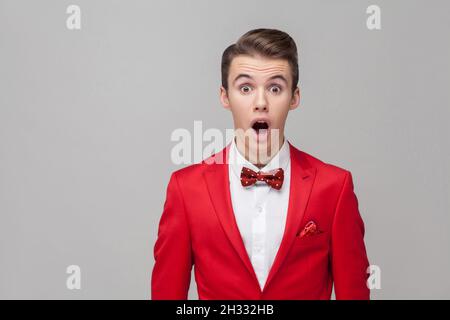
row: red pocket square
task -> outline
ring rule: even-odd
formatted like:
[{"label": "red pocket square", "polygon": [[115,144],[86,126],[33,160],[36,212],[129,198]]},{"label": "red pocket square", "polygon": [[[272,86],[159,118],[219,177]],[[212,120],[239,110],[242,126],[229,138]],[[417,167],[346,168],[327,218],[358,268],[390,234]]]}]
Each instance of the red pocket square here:
[{"label": "red pocket square", "polygon": [[308,236],[316,234],[323,233],[317,227],[317,226],[314,221],[309,221],[301,232],[300,235],[300,237]]}]

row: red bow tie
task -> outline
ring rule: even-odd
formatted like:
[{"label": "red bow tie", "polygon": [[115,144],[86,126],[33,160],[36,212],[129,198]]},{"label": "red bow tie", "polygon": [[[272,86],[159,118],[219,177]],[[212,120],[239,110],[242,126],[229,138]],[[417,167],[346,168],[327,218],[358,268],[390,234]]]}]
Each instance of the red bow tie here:
[{"label": "red bow tie", "polygon": [[246,187],[255,184],[257,180],[266,182],[269,186],[277,190],[281,189],[283,183],[284,177],[284,170],[281,168],[275,169],[268,172],[261,172],[263,171],[256,172],[246,167],[242,167],[241,174],[240,178],[242,186]]}]

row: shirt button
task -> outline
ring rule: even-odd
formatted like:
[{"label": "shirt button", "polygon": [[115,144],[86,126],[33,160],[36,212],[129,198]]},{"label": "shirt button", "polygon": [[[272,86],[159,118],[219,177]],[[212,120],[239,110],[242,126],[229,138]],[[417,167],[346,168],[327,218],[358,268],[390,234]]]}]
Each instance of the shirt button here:
[{"label": "shirt button", "polygon": [[261,206],[257,206],[256,208],[258,212],[262,212],[262,207]]}]

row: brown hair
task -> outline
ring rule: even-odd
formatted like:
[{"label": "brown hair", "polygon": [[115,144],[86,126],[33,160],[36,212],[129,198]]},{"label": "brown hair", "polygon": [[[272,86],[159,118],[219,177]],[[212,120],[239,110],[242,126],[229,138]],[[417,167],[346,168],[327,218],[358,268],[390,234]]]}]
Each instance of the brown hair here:
[{"label": "brown hair", "polygon": [[247,55],[254,56],[259,55],[263,57],[278,59],[283,59],[287,60],[291,68],[292,82],[292,92],[294,92],[297,86],[299,77],[298,72],[298,60],[297,47],[293,39],[286,33],[282,31],[274,29],[265,29],[262,28],[249,31],[240,37],[236,43],[227,47],[223,53],[221,65],[222,85],[228,91],[228,81],[229,69],[233,58],[239,55]]}]

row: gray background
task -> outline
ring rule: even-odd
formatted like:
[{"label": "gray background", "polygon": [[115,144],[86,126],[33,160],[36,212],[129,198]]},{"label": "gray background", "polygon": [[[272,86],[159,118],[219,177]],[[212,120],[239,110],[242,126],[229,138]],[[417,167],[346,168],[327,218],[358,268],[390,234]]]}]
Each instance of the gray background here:
[{"label": "gray background", "polygon": [[[145,299],[150,297],[150,276],[153,265],[153,248],[170,172],[181,167],[170,162],[170,150],[176,143],[169,140],[172,130],[185,127],[192,132],[194,120],[203,120],[203,128],[232,128],[231,113],[222,108],[219,101],[220,59],[223,50],[245,32],[256,27],[278,28],[287,32],[296,40],[300,55],[301,107],[289,114],[286,136],[299,148],[327,162],[346,168],[352,172],[361,212],[366,225],[366,242],[370,263],[381,267],[381,289],[372,291],[373,299],[450,298],[450,215],[449,189],[450,171],[449,86],[450,82],[449,3],[444,1],[39,1],[0,0],[0,298],[120,299]],[[72,32],[66,28],[66,9],[69,4],[80,5],[82,13],[82,30]],[[72,264],[80,265],[82,273],[82,289],[70,291],[66,287],[66,267]],[[381,31],[369,31],[366,27],[366,9],[371,3],[381,6]],[[197,299],[194,279],[190,291],[190,298]]]}]

